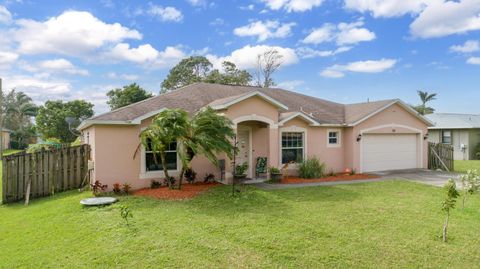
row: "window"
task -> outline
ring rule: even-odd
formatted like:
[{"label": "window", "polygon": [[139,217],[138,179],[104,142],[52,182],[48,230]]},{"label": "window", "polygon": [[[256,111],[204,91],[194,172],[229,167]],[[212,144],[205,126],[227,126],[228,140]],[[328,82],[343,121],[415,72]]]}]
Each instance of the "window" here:
[{"label": "window", "polygon": [[442,143],[445,144],[451,144],[452,142],[452,135],[450,130],[446,131],[447,130],[443,131],[442,132]]},{"label": "window", "polygon": [[283,132],[282,135],[282,165],[293,161],[298,163],[303,161],[304,149],[304,136],[302,132]]},{"label": "window", "polygon": [[339,137],[339,132],[337,131],[329,131],[328,134],[328,142],[329,144],[333,145],[340,144],[338,143]]},{"label": "window", "polygon": [[[150,150],[150,146],[145,149],[145,164],[146,170],[147,172],[152,171],[164,170],[163,169],[163,168],[159,154],[155,154]],[[172,142],[174,143],[171,143],[166,151],[166,157],[167,169],[170,170],[177,170],[177,153],[176,146],[177,148],[176,142]],[[157,164],[155,161],[156,158]]]}]

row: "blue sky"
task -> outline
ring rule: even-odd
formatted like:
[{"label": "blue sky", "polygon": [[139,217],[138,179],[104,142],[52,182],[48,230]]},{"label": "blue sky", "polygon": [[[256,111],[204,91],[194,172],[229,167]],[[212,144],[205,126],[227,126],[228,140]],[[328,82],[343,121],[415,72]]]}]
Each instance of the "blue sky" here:
[{"label": "blue sky", "polygon": [[224,60],[230,60],[242,68],[252,70],[257,54],[274,46],[283,56],[284,65],[274,78],[280,87],[343,103],[351,103],[390,98],[400,98],[410,103],[418,103],[416,90],[425,90],[438,93],[440,98],[431,104],[440,112],[479,113],[480,87],[480,0],[445,1],[441,0],[262,0],[240,1],[185,0],[169,1],[58,1],[0,0],[0,75],[4,80],[4,89],[14,87],[27,93],[38,103],[51,99],[85,99],[95,104],[97,114],[108,110],[105,93],[110,89],[134,82],[156,94],[169,69],[181,59],[190,55],[204,55],[217,67]]}]

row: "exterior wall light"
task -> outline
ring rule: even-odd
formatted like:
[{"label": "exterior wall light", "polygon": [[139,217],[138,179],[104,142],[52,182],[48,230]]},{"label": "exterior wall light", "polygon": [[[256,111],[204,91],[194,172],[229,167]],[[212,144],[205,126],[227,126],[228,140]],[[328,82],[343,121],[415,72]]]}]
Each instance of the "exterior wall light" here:
[{"label": "exterior wall light", "polygon": [[360,134],[358,135],[356,140],[358,141],[356,142],[360,142],[362,138],[362,134]]},{"label": "exterior wall light", "polygon": [[429,138],[429,134],[427,132],[424,137],[423,136],[424,140],[427,140]]}]

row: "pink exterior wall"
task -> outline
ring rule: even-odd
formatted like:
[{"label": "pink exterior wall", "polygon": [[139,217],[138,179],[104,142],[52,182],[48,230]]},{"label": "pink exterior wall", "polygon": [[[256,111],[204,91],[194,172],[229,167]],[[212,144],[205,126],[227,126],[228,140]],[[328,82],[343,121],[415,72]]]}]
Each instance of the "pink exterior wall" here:
[{"label": "pink exterior wall", "polygon": [[[339,172],[344,170],[344,143],[343,139],[344,135],[344,131],[342,128],[310,126],[307,122],[299,118],[295,118],[285,123],[284,125],[279,127],[279,132],[289,131],[288,127],[297,127],[305,129],[307,134],[306,137],[306,146],[305,151],[307,158],[316,157],[322,162],[326,164],[327,172],[332,171]],[[327,134],[329,130],[340,131],[340,145],[334,147],[329,145],[328,146]],[[276,143],[280,148],[280,140]],[[296,169],[292,169],[294,174]]]},{"label": "pink exterior wall", "polygon": [[[361,133],[380,133],[385,134],[392,133],[418,133],[419,137],[419,154],[421,153],[423,157],[422,168],[428,168],[428,143],[422,139],[428,131],[428,128],[426,124],[397,104],[396,104],[375,115],[354,127],[350,129],[348,137],[349,140],[346,144],[350,146],[346,151],[346,155],[352,154],[350,155],[354,157],[346,163],[346,167],[351,167],[361,172],[360,148],[361,142],[356,142],[357,136]],[[383,126],[383,128],[377,128]],[[417,131],[411,129],[417,129]]]},{"label": "pink exterior wall", "polygon": [[[360,144],[355,140],[359,134],[367,129],[385,126],[369,132],[380,133],[392,133],[391,124],[395,124],[395,133],[412,133],[412,129],[419,129],[422,137],[427,131],[427,125],[410,114],[399,105],[395,105],[361,123],[357,126],[344,128],[311,126],[304,119],[296,118],[287,122],[282,126],[278,126],[278,108],[258,97],[254,97],[233,105],[222,112],[236,124],[250,126],[252,130],[252,170],[257,156],[268,156],[269,166],[281,167],[281,149],[280,140],[282,131],[290,131],[295,128],[306,131],[306,145],[305,149],[307,157],[317,157],[327,165],[327,171],[341,172],[346,168],[354,168],[360,172]],[[142,172],[142,152],[138,152],[134,160],[133,155],[139,144],[139,135],[142,129],[150,124],[152,118],[144,120],[141,125],[96,125],[83,130],[84,134],[89,132],[89,143],[92,148],[92,157],[95,163],[94,178],[111,187],[116,182],[122,183],[127,182],[136,189],[150,186],[151,179],[161,180],[162,176],[158,173],[154,175]],[[197,180],[202,181],[206,173],[212,173],[219,179],[221,171],[202,156],[196,156],[192,162],[192,167],[197,173]],[[333,147],[328,145],[327,135],[329,130],[340,130],[340,146]],[[423,152],[423,166],[427,167],[427,143],[423,142],[423,148],[418,150]],[[220,155],[218,159],[226,159],[227,173],[231,171],[231,161]],[[403,125],[409,128],[404,128],[398,125]]]}]

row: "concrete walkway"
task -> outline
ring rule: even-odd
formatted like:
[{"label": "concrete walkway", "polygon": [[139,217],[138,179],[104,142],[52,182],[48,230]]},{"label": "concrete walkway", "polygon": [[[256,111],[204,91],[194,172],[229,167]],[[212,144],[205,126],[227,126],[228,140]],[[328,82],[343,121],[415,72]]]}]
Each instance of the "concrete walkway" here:
[{"label": "concrete walkway", "polygon": [[439,187],[443,187],[449,179],[454,179],[456,182],[458,187],[460,187],[460,176],[461,174],[453,172],[438,171],[434,171],[423,169],[416,169],[412,170],[390,171],[373,173],[383,178],[381,179],[404,179],[416,182],[435,186]]},{"label": "concrete walkway", "polygon": [[346,181],[324,182],[303,183],[295,184],[270,184],[261,182],[253,185],[261,189],[267,190],[286,189],[299,188],[315,186],[329,186],[351,184],[355,184],[373,182],[396,179],[402,179],[425,184],[441,187],[452,177],[457,182],[457,186],[460,187],[460,183],[459,180],[460,174],[440,171],[433,171],[422,169],[417,169],[413,170],[408,170],[390,171],[371,173],[381,177],[376,179],[354,180]]}]

